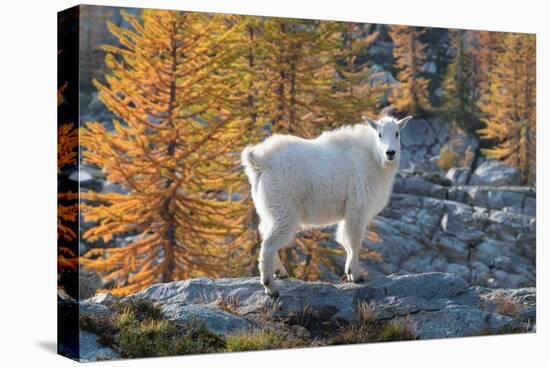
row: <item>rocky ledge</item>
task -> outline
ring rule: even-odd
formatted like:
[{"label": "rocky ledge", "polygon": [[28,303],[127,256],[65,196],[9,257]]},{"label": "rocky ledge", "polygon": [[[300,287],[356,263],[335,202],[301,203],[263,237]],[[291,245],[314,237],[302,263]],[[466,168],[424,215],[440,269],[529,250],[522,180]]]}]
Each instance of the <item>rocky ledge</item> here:
[{"label": "rocky ledge", "polygon": [[[122,302],[147,301],[162,311],[163,318],[179,325],[200,322],[212,333],[223,340],[239,333],[283,327],[311,341],[316,340],[316,345],[334,344],[334,336],[343,325],[356,325],[356,330],[365,319],[365,309],[369,314],[369,322],[387,322],[404,324],[411,339],[430,339],[534,331],[536,327],[536,288],[502,289],[491,289],[478,286],[471,286],[459,275],[448,273],[424,273],[417,274],[382,276],[361,284],[313,282],[290,279],[280,281],[281,289],[280,297],[274,298],[265,295],[257,278],[217,279],[199,278],[162,284],[156,284],[138,293],[122,299],[117,299],[109,294],[99,294],[80,303],[80,317],[93,316],[110,317]],[[102,353],[108,353],[107,359],[117,355],[104,348],[94,348]],[[81,355],[83,359],[98,359],[93,352],[88,355]],[[88,332],[80,343],[88,343],[91,339]],[[89,351],[93,349],[82,346],[80,351]]]}]

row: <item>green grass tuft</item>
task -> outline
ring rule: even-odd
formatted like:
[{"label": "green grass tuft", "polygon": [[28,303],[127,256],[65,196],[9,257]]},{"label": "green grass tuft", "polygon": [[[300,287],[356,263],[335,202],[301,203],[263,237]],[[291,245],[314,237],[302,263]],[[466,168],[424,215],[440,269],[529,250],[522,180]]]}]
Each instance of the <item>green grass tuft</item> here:
[{"label": "green grass tuft", "polygon": [[126,301],[116,304],[113,308],[115,312],[112,316],[88,315],[81,315],[80,322],[82,329],[90,331],[99,336],[100,342],[119,351],[124,358],[134,358],[220,352],[224,350],[225,344],[221,338],[210,332],[201,322],[193,322],[186,324],[179,324],[165,319],[160,308],[144,300]]},{"label": "green grass tuft", "polygon": [[284,349],[304,347],[312,345],[312,341],[293,335],[292,333],[280,330],[278,331],[262,329],[257,329],[250,331],[244,331],[227,336],[225,342],[225,350],[229,352],[262,350],[277,349]]},{"label": "green grass tuft", "polygon": [[414,340],[416,339],[411,326],[407,319],[381,320],[377,320],[375,316],[375,311],[374,304],[368,304],[364,303],[358,305],[358,318],[357,322],[351,324],[338,327],[337,331],[328,339],[329,344],[337,345],[348,344],[357,344],[379,342]]},{"label": "green grass tuft", "polygon": [[113,307],[114,311],[118,313],[129,312],[133,313],[138,320],[152,319],[157,320],[162,320],[164,316],[160,307],[156,305],[151,302],[144,299],[137,298],[123,301],[116,303]]},{"label": "green grass tuft", "polygon": [[394,320],[385,323],[381,328],[378,333],[376,341],[384,342],[391,341],[397,341],[412,340],[416,339],[414,335],[411,331],[409,325],[403,320]]},{"label": "green grass tuft", "polygon": [[226,349],[231,352],[261,350],[279,348],[282,343],[281,337],[276,333],[272,331],[254,330],[256,331],[242,332],[230,335],[226,338]]}]

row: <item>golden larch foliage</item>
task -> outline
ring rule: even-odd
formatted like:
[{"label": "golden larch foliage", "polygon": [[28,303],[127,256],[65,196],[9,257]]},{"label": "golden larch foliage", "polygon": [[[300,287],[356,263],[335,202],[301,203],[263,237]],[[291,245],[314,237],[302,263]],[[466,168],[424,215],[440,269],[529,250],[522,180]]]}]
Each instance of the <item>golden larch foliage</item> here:
[{"label": "golden larch foliage", "polygon": [[442,84],[444,99],[444,114],[455,126],[467,131],[471,132],[475,131],[478,119],[477,97],[474,82],[474,66],[476,62],[468,44],[467,31],[461,30],[450,30],[451,44],[454,55],[448,67]]},{"label": "golden larch foliage", "polygon": [[429,80],[422,76],[422,68],[426,60],[425,50],[426,44],[422,43],[420,37],[427,31],[423,28],[400,25],[391,25],[389,33],[394,43],[393,54],[396,61],[395,65],[398,70],[397,78],[400,84],[394,87],[390,96],[390,102],[397,110],[403,113],[415,115],[422,112],[429,112],[431,109],[431,105],[428,92]]},{"label": "golden larch foliage", "polygon": [[361,115],[376,116],[383,94],[387,93],[388,85],[381,83],[375,83],[371,81],[373,74],[369,68],[367,61],[359,62],[360,57],[378,38],[379,32],[373,30],[373,25],[369,24],[347,22],[340,24],[341,41],[339,46],[335,70],[337,74],[335,82],[335,90],[332,94],[332,99],[335,104],[335,114],[331,119],[339,124],[346,123],[355,123]]},{"label": "golden larch foliage", "polygon": [[332,51],[338,40],[338,23],[279,18],[265,18],[258,25],[260,36],[258,44],[258,72],[262,82],[260,90],[264,95],[261,102],[261,114],[270,124],[273,133],[287,133],[309,138],[316,136],[330,121],[329,117],[335,108],[330,100],[335,58]]},{"label": "golden larch foliage", "polygon": [[[58,271],[60,272],[66,269],[75,267],[78,263],[78,257],[69,244],[77,238],[77,234],[74,229],[78,216],[78,193],[69,192],[58,192],[57,199],[57,227],[58,249]],[[68,166],[76,166],[78,143],[78,137],[77,130],[73,123],[66,123],[58,126],[58,140],[57,144],[58,158],[58,173]],[[58,106],[60,105],[59,101],[59,97],[67,86],[66,82],[58,92]]]},{"label": "golden larch foliage", "polygon": [[128,29],[109,24],[109,28],[123,46],[105,46],[107,67],[111,70],[105,85],[95,81],[102,101],[120,120],[113,121],[114,131],[109,131],[99,122],[87,123],[81,134],[85,162],[101,167],[107,179],[127,189],[129,194],[88,192],[82,196],[88,202],[82,207],[85,221],[98,223],[83,234],[84,240],[109,242],[116,236],[133,236],[132,242],[123,247],[94,248],[85,254],[81,264],[105,275],[105,281],[114,281],[117,287],[110,292],[121,295],[137,291],[155,282],[175,280],[199,276],[216,276],[224,271],[229,249],[243,234],[241,223],[247,214],[241,202],[231,201],[231,188],[242,180],[236,157],[228,148],[242,135],[240,116],[233,113],[233,88],[238,79],[227,75],[221,66],[237,57],[233,50],[222,46],[238,32],[238,25],[232,25],[223,16],[184,12],[145,10],[140,19],[123,12],[124,19],[133,27]]},{"label": "golden larch foliage", "polygon": [[524,182],[531,184],[535,184],[536,163],[536,44],[534,35],[509,33],[504,36],[503,47],[496,57],[496,62],[489,81],[490,88],[486,97],[482,99],[481,104],[485,127],[479,131],[482,139],[487,139],[494,143],[492,147],[481,151],[489,158],[500,160],[519,168]]}]

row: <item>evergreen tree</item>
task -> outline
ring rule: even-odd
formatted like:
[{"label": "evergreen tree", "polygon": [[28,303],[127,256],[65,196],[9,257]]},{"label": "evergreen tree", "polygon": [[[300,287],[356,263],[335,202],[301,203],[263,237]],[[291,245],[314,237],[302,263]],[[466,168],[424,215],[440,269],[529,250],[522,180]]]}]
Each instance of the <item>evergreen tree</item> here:
[{"label": "evergreen tree", "polygon": [[137,291],[155,282],[163,282],[197,276],[217,276],[225,270],[232,246],[243,237],[241,222],[247,213],[242,203],[232,200],[232,191],[242,180],[242,174],[238,168],[238,157],[228,148],[243,135],[241,114],[235,114],[233,106],[239,101],[234,92],[238,79],[224,71],[223,65],[230,64],[238,55],[233,48],[224,47],[238,32],[238,27],[226,16],[184,12],[145,10],[140,19],[123,12],[124,19],[133,26],[128,29],[109,24],[109,28],[123,46],[105,46],[107,67],[111,70],[104,84],[94,82],[100,93],[100,99],[120,120],[113,121],[114,131],[109,131],[99,122],[88,122],[81,135],[85,162],[101,167],[107,179],[129,190],[129,194],[88,192],[83,197],[88,201],[83,207],[84,220],[97,224],[83,233],[83,238],[92,242],[101,240],[108,244],[116,236],[131,236],[131,242],[123,247],[96,248],[87,252],[82,260],[83,265],[104,274],[106,281],[114,281],[117,287],[110,292],[121,295]]},{"label": "evergreen tree", "polygon": [[394,88],[390,97],[390,101],[397,110],[403,113],[415,115],[430,111],[431,107],[428,90],[429,80],[422,76],[422,68],[425,62],[426,58],[425,54],[426,44],[422,43],[420,37],[426,32],[423,28],[400,25],[393,25],[390,29],[390,35],[394,43],[393,53],[398,71],[397,78],[400,83]]},{"label": "evergreen tree", "polygon": [[483,139],[487,139],[494,143],[492,147],[482,151],[489,158],[500,160],[518,167],[525,182],[531,184],[535,184],[536,130],[536,53],[535,36],[526,34],[508,34],[504,36],[503,49],[497,56],[493,71],[490,75],[490,87],[487,97],[482,100],[481,108],[485,116],[483,121],[486,126],[479,131]]}]

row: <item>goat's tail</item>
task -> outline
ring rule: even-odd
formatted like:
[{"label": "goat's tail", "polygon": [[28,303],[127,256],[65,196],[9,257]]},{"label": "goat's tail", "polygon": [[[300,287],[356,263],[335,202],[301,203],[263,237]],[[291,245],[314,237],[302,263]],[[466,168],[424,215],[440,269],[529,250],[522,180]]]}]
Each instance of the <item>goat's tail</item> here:
[{"label": "goat's tail", "polygon": [[255,148],[252,146],[248,146],[244,148],[241,154],[241,163],[245,168],[245,172],[248,177],[250,183],[255,190],[256,190],[260,175],[265,167],[261,163],[256,154],[255,156],[253,149]]}]

